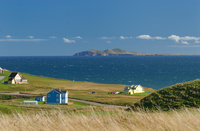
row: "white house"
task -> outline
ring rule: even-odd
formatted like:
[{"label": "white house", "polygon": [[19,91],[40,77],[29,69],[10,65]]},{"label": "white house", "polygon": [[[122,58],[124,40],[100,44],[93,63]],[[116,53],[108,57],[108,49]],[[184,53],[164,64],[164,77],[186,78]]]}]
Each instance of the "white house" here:
[{"label": "white house", "polygon": [[15,84],[23,84],[27,83],[27,79],[26,79],[22,76],[20,76],[18,72],[12,72],[8,78],[8,83]]},{"label": "white house", "polygon": [[140,85],[135,85],[134,88],[134,93],[144,93],[144,88]]},{"label": "white house", "polygon": [[0,66],[0,73],[3,73],[3,70]]}]

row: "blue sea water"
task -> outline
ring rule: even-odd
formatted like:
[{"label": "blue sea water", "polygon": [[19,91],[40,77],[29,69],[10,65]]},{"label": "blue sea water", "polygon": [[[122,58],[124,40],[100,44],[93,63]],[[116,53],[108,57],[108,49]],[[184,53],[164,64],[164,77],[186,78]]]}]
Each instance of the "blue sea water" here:
[{"label": "blue sea water", "polygon": [[13,71],[16,71],[35,75],[48,77],[65,79],[79,81],[84,81],[100,83],[111,84],[126,84],[124,85],[140,84],[143,86],[152,88],[157,90],[167,86],[173,85],[177,83],[194,80],[200,78],[200,56],[145,56],[113,57],[85,57],[63,56],[59,56],[51,57],[53,56],[44,57],[0,57],[0,67]]}]

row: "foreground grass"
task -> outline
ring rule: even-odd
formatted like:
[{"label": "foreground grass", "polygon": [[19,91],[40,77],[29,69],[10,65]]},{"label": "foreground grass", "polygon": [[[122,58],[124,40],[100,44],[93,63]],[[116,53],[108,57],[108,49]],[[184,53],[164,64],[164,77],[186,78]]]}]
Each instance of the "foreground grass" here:
[{"label": "foreground grass", "polygon": [[[105,84],[94,83],[88,82],[71,81],[62,79],[57,79],[44,77],[36,76],[24,73],[20,73],[20,75],[22,75],[26,78],[28,79],[29,84],[24,85],[0,84],[0,92],[16,92],[25,93],[25,89],[26,89],[26,93],[31,94],[42,95],[46,95],[47,92],[51,91],[51,89],[59,88],[63,90],[68,90],[69,92],[69,97],[84,100],[97,102],[106,104],[121,105],[130,105],[138,101],[148,95],[150,94],[146,93],[133,95],[120,95],[108,94],[108,92],[112,92],[117,91],[122,92],[127,85]],[[7,80],[10,73],[10,71],[6,71],[0,75],[5,76],[7,77],[2,80],[3,81]],[[146,92],[147,91],[155,92],[155,90],[151,88],[146,88],[144,87]],[[92,94],[93,91],[97,92],[96,93]]]},{"label": "foreground grass", "polygon": [[124,131],[122,130],[146,131],[153,130],[151,131],[170,130],[200,130],[200,109],[190,110],[185,109],[178,112],[177,111],[163,112],[154,112],[136,111],[138,112],[131,111],[129,112],[121,109],[111,108],[105,108],[87,107],[82,111],[78,112],[74,111],[70,112],[69,111],[53,110],[49,112],[44,110],[36,113],[19,113],[15,112],[10,115],[0,115],[0,129],[5,131],[16,130],[16,131],[23,130],[44,130],[53,131],[62,130],[69,131],[73,130],[90,131],[98,130],[99,131],[103,130]]}]

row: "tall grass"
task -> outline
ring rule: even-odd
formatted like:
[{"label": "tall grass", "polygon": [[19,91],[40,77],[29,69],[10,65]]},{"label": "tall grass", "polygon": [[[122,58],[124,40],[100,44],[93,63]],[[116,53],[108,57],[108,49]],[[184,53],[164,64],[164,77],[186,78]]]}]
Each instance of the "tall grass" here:
[{"label": "tall grass", "polygon": [[181,111],[161,112],[153,112],[137,111],[139,112],[132,111],[128,112],[121,109],[111,108],[106,108],[86,107],[83,112],[69,111],[54,110],[50,111],[41,111],[37,113],[32,114],[28,113],[18,113],[16,112],[11,115],[7,115],[1,114],[0,117],[0,130],[8,131],[13,130],[17,131],[22,130],[30,130],[28,131],[37,130],[43,131],[56,130],[62,130],[69,131],[73,130],[80,131],[92,131],[96,130],[99,131],[103,130],[116,131],[128,130],[141,131],[151,130],[149,131],[162,130],[193,130],[200,130],[200,109],[192,110],[185,109]]}]

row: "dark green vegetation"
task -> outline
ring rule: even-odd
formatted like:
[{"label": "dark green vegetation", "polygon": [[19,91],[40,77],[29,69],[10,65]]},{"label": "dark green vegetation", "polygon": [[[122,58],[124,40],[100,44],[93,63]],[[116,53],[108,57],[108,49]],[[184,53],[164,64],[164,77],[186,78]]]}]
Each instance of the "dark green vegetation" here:
[{"label": "dark green vegetation", "polygon": [[138,107],[152,110],[156,110],[160,109],[166,111],[172,109],[179,109],[185,107],[192,107],[199,108],[200,106],[200,80],[198,79],[199,80],[192,81],[174,85],[169,87],[166,87],[157,91],[142,99],[138,102],[131,106],[134,109],[138,108]]}]

